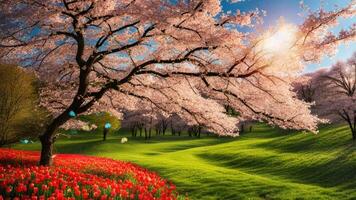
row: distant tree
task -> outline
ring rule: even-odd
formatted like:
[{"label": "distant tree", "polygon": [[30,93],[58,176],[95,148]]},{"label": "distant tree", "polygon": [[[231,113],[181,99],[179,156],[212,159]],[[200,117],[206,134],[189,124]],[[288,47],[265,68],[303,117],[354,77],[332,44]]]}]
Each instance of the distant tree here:
[{"label": "distant tree", "polygon": [[174,135],[178,134],[178,136],[181,136],[182,132],[187,129],[187,124],[185,120],[181,118],[178,114],[171,114],[173,115],[169,116],[168,120],[170,124],[170,127],[172,135]]},{"label": "distant tree", "polygon": [[151,103],[142,101],[144,102],[139,102],[139,105],[135,106],[136,108],[132,110],[123,110],[123,126],[131,130],[132,136],[136,137],[139,130],[140,136],[144,133],[145,139],[150,139],[152,135],[152,131],[155,130],[157,135],[164,134],[167,128],[168,124],[167,117],[169,116],[163,112],[156,107]]},{"label": "distant tree", "polygon": [[198,137],[200,138],[203,128],[203,126],[199,125],[192,125],[194,126],[189,126],[188,129],[188,134],[191,138],[193,136]]},{"label": "distant tree", "polygon": [[[323,76],[327,79],[326,82],[325,89],[319,98],[321,103],[325,104],[324,105],[323,109],[337,115],[349,125],[352,135],[353,140],[356,141],[356,51],[349,60],[345,62],[339,62],[332,67],[330,71]],[[331,120],[335,119],[332,115]]]},{"label": "distant tree", "polygon": [[139,132],[139,136],[142,136],[143,132],[144,122],[142,119],[143,115],[142,114],[142,110],[139,111],[123,110],[122,128],[128,129],[131,133],[133,137],[137,137],[137,136]]},{"label": "distant tree", "polygon": [[158,120],[156,124],[156,132],[159,136],[160,134],[165,135],[167,129],[169,124],[168,118],[167,117],[163,115],[159,115],[157,120]]},{"label": "distant tree", "polygon": [[293,85],[294,89],[297,93],[298,97],[306,102],[311,103],[314,101],[316,91],[318,88],[317,89],[317,84],[313,78],[313,76],[319,76],[314,73],[309,74],[303,75],[297,78]]},{"label": "distant tree", "polygon": [[[100,129],[98,130],[102,130],[103,136],[103,140],[106,140],[106,136],[108,133],[119,129],[121,125],[121,123],[117,116],[110,114],[112,113],[106,112],[98,112],[96,113],[91,113],[93,114],[79,116],[78,119],[82,121],[87,122],[89,125],[90,126],[94,125]],[[110,124],[110,128],[105,128],[105,125],[109,124]]]},{"label": "distant tree", "polygon": [[123,114],[122,126],[130,130],[132,135],[132,136],[136,137],[139,132],[141,137],[145,129],[147,129],[148,137],[149,139],[149,133],[150,129],[155,129],[156,135],[164,135],[168,128],[171,130],[172,135],[177,135],[175,134],[181,135],[182,131],[188,127],[187,123],[177,114],[172,114],[168,115],[161,110],[147,103],[146,104],[142,102],[141,103],[138,110],[127,110],[123,111],[124,115]]},{"label": "distant tree", "polygon": [[350,128],[353,140],[356,141],[356,51],[351,58],[344,62],[338,62],[328,70],[323,69],[300,78],[295,87],[300,97],[306,101],[315,103],[312,107],[313,112],[333,122],[346,122]]},{"label": "distant tree", "polygon": [[0,146],[16,142],[20,139],[31,137],[32,138],[37,138],[40,133],[44,130],[49,120],[49,113],[39,106],[38,82],[34,74],[17,66],[0,64],[0,138]]}]

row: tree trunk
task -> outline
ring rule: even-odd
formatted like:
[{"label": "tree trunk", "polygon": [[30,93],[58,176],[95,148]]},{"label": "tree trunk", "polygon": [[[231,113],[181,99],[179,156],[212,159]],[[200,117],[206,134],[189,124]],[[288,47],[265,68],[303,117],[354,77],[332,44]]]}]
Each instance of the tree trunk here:
[{"label": "tree trunk", "polygon": [[[355,125],[355,121],[353,122],[351,120],[351,117],[349,115],[345,114],[347,123],[348,123],[350,129],[352,134],[352,137],[353,141],[356,141],[356,130],[353,125],[353,123],[354,123]],[[344,112],[346,113],[345,110]]]},{"label": "tree trunk", "polygon": [[40,162],[39,164],[44,166],[48,166],[52,165],[53,161],[52,162],[53,146],[54,140],[49,137],[45,135],[44,135],[40,137],[41,145],[42,145],[41,154]]},{"label": "tree trunk", "polygon": [[158,128],[154,129],[156,130],[156,136],[159,135],[159,129]]},{"label": "tree trunk", "polygon": [[135,135],[135,129],[133,128],[131,128],[131,133],[133,138]]},{"label": "tree trunk", "polygon": [[162,122],[162,134],[165,135],[167,127],[167,125],[165,121],[163,124]]},{"label": "tree trunk", "polygon": [[43,166],[50,166],[52,163],[52,155],[53,145],[56,139],[55,132],[56,134],[57,129],[67,121],[69,120],[68,110],[67,110],[57,117],[48,125],[46,130],[45,130],[44,134],[40,135],[39,138],[41,142],[42,147],[41,151],[41,155],[39,164]]},{"label": "tree trunk", "polygon": [[60,125],[64,123],[67,119],[64,117],[59,116],[59,117],[52,121],[52,122],[47,128],[43,135],[39,136],[39,138],[41,142],[42,147],[41,151],[41,155],[39,164],[44,166],[48,166],[52,165],[53,144],[54,144],[56,138],[54,136],[57,129]]},{"label": "tree trunk", "polygon": [[172,127],[171,129],[172,135],[175,136],[175,131]]},{"label": "tree trunk", "polygon": [[352,118],[345,109],[342,109],[343,113],[341,112],[339,112],[339,114],[348,124],[352,134],[352,138],[355,143],[356,140],[356,111],[354,111],[353,115],[354,113],[353,120]]},{"label": "tree trunk", "polygon": [[108,133],[108,129],[104,128],[103,133],[103,141],[106,141],[107,133]]},{"label": "tree trunk", "polygon": [[356,110],[354,110],[353,113],[354,117],[353,118],[353,125],[351,125],[352,129],[353,139],[353,141],[356,141]]},{"label": "tree trunk", "polygon": [[51,138],[54,133],[55,130],[51,131],[51,133],[48,129],[44,134],[39,137],[40,139],[42,148],[41,149],[41,155],[39,164],[43,166],[48,166],[52,165],[52,161],[53,147],[54,140]]}]

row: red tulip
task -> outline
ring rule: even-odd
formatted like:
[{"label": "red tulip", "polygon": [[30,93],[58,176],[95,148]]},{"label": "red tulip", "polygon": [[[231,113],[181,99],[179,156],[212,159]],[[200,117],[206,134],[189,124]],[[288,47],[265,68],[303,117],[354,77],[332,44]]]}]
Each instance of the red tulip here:
[{"label": "red tulip", "polygon": [[37,194],[38,192],[38,187],[34,187],[33,190],[34,194]]},{"label": "red tulip", "polygon": [[6,189],[6,192],[9,193],[12,191],[12,187],[10,186],[9,185]]},{"label": "red tulip", "polygon": [[45,191],[49,188],[48,187],[47,185],[42,185],[42,190]]},{"label": "red tulip", "polygon": [[[85,199],[90,199],[91,196],[97,199],[113,199],[117,197],[121,197],[127,199],[133,199],[138,198],[144,200],[162,199],[172,200],[176,198],[175,186],[162,179],[158,175],[131,163],[123,162],[104,158],[76,155],[58,155],[54,160],[54,166],[48,167],[40,167],[36,166],[39,156],[38,152],[20,151],[16,150],[0,149],[0,160],[21,160],[21,164],[18,162],[0,163],[0,190],[5,190],[7,195],[15,191],[17,196],[22,195],[22,199],[30,199],[32,200],[45,199],[44,191],[48,199],[75,199],[72,195]],[[40,192],[36,186],[42,187]],[[4,198],[11,197],[6,195]]]},{"label": "red tulip", "polygon": [[79,190],[75,190],[75,193],[74,191],[75,196],[80,196],[80,191]]}]

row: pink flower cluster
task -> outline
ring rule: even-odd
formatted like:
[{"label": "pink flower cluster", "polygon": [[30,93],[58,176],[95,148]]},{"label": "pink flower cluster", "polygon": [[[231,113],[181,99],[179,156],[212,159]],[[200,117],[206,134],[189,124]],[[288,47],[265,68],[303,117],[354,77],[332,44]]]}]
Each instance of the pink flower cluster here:
[{"label": "pink flower cluster", "polygon": [[44,199],[116,199],[130,199],[149,200],[154,199],[171,200],[179,198],[174,185],[161,178],[156,174],[138,166],[127,162],[116,161],[111,159],[88,156],[59,154],[54,159],[54,165],[50,167],[38,166],[39,153],[37,152],[4,149],[0,149],[0,200],[7,199],[27,199],[31,200]]}]

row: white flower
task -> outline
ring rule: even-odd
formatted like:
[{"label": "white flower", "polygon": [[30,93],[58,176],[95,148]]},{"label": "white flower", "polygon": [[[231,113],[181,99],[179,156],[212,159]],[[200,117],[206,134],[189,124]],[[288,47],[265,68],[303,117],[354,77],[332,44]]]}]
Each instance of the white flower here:
[{"label": "white flower", "polygon": [[91,127],[89,125],[85,125],[80,128],[84,131],[91,131]]},{"label": "white flower", "polygon": [[121,142],[122,144],[128,142],[128,139],[125,137],[124,136],[121,140]]}]

